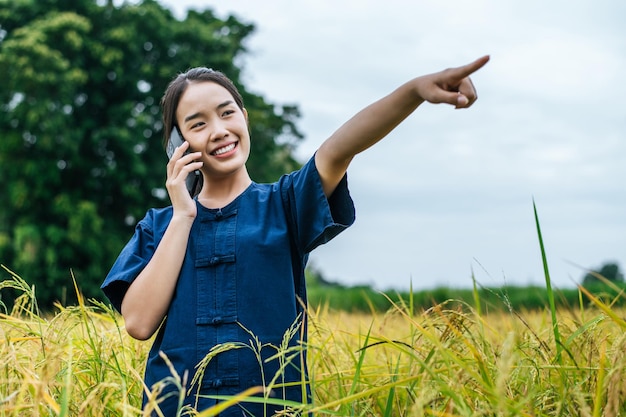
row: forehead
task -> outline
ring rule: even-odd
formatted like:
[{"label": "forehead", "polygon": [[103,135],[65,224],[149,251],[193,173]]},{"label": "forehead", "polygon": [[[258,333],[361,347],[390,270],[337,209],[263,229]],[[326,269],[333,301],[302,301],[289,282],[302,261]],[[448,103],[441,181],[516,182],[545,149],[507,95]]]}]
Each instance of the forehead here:
[{"label": "forehead", "polygon": [[176,113],[178,118],[190,112],[196,112],[200,110],[214,110],[221,104],[229,100],[234,102],[234,99],[229,91],[222,86],[214,82],[206,81],[200,82],[191,82],[181,96],[178,104]]}]

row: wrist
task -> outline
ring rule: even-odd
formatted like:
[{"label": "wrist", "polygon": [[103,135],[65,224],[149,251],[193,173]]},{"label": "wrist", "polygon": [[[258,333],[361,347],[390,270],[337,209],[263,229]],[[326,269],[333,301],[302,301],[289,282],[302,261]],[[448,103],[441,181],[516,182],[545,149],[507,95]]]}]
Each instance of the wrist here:
[{"label": "wrist", "polygon": [[190,229],[193,224],[195,220],[195,214],[187,213],[177,213],[175,209],[172,218],[170,222],[170,226],[174,225],[178,228],[188,228]]},{"label": "wrist", "polygon": [[413,98],[418,106],[426,100],[425,96],[427,95],[425,90],[426,84],[425,80],[425,76],[421,76],[414,79],[411,84],[413,96]]}]

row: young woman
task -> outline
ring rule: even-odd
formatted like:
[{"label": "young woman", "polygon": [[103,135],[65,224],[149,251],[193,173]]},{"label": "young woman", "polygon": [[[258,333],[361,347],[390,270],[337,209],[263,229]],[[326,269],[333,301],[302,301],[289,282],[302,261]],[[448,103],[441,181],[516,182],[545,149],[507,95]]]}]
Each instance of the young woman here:
[{"label": "young woman", "polygon": [[[490,57],[485,56],[467,65],[416,78],[404,84],[390,94],[360,111],[323,143],[312,158],[299,170],[284,176],[274,184],[259,184],[252,181],[246,168],[250,147],[247,113],[239,92],[223,74],[206,68],[195,68],[175,78],[166,90],[162,103],[166,144],[170,139],[170,132],[178,132],[185,140],[173,153],[167,165],[166,187],[172,203],[171,207],[149,210],[103,283],[102,288],[112,303],[123,315],[127,332],[134,338],[145,340],[157,333],[146,365],[145,382],[148,388],[159,387],[159,406],[165,416],[175,416],[180,401],[201,410],[216,404],[219,396],[232,396],[254,386],[265,387],[267,403],[245,402],[224,410],[223,416],[272,415],[285,407],[271,399],[284,399],[301,403],[309,401],[305,352],[298,353],[306,340],[305,313],[306,298],[304,271],[308,255],[315,247],[327,242],[353,223],[355,216],[347,185],[346,171],[353,157],[382,139],[423,102],[447,103],[459,108],[471,107],[477,96],[469,76],[487,63]],[[175,386],[163,384],[172,374],[169,364],[182,376],[188,376],[183,392],[178,392]],[[202,187],[192,199],[185,180],[197,170],[202,174]],[[144,405],[154,403],[145,396]]]}]

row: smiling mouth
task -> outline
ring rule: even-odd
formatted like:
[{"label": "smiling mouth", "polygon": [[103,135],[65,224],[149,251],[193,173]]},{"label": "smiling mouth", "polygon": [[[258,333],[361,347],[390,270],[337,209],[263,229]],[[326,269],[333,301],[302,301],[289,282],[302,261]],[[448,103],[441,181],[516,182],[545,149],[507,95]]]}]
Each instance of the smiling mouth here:
[{"label": "smiling mouth", "polygon": [[219,148],[211,153],[211,155],[218,156],[222,155],[231,151],[235,149],[236,145],[236,143],[232,143],[223,147]]}]

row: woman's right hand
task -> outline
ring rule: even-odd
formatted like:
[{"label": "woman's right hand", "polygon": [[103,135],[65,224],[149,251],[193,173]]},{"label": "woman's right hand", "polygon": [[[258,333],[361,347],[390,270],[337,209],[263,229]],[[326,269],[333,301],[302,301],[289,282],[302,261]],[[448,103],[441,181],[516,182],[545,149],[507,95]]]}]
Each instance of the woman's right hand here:
[{"label": "woman's right hand", "polygon": [[186,180],[188,175],[193,175],[193,172],[200,169],[204,163],[197,161],[201,156],[201,152],[192,152],[186,155],[184,153],[189,149],[189,143],[185,140],[183,144],[176,148],[167,165],[167,175],[166,186],[174,211],[174,216],[181,216],[195,218],[197,214],[197,207],[186,186]]}]

